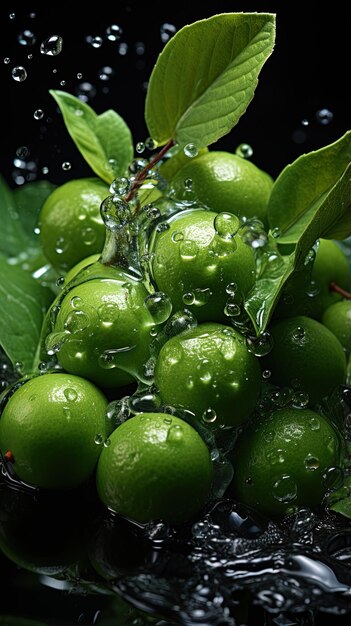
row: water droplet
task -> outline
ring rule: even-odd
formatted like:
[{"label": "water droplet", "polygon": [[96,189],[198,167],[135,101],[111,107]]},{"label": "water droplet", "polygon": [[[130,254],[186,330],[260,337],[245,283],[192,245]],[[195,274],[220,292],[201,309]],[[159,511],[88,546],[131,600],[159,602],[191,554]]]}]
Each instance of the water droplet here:
[{"label": "water droplet", "polygon": [[91,245],[95,243],[97,237],[96,232],[93,228],[89,227],[85,227],[87,228],[82,229],[81,234],[83,243],[86,245]]},{"label": "water droplet", "polygon": [[308,420],[308,423],[311,430],[316,431],[320,429],[320,421],[317,417],[313,417]]},{"label": "water droplet", "polygon": [[17,38],[19,43],[24,46],[31,46],[35,44],[36,42],[36,38],[34,34],[29,30],[25,30],[19,34]]},{"label": "water droplet", "polygon": [[98,73],[99,79],[103,81],[108,81],[113,77],[115,73],[112,67],[108,66],[105,66],[101,68]]},{"label": "water droplet", "polygon": [[197,369],[199,378],[203,383],[207,384],[211,382],[212,381],[212,377],[211,366],[210,361],[207,359],[202,359],[197,366]]},{"label": "water droplet", "polygon": [[226,287],[226,293],[230,296],[235,296],[235,295],[237,291],[237,284],[233,282],[231,283],[229,283]]},{"label": "water droplet", "polygon": [[183,233],[179,231],[176,231],[172,234],[171,239],[174,243],[176,243],[184,240],[184,235]]},{"label": "water droplet", "polygon": [[106,439],[103,443],[103,446],[106,448],[110,446],[111,445],[111,441],[110,439]]},{"label": "water droplet", "polygon": [[61,53],[63,44],[63,38],[57,35],[52,35],[43,41],[40,46],[40,52],[45,55],[50,56],[56,56]]},{"label": "water droplet", "polygon": [[200,307],[206,305],[209,301],[212,295],[211,289],[207,288],[195,288],[193,294],[194,292],[194,305],[198,307]]},{"label": "water droplet", "polygon": [[224,310],[224,314],[228,317],[236,317],[241,314],[241,309],[239,305],[234,301],[232,299],[228,299],[225,306]]},{"label": "water droplet", "polygon": [[193,182],[191,178],[186,178],[184,181],[184,187],[186,191],[191,192],[192,190]]},{"label": "water droplet", "polygon": [[9,19],[12,20],[14,20],[16,16],[15,13],[10,13],[9,15]]},{"label": "water droplet", "polygon": [[269,452],[268,452],[267,456],[267,460],[268,460],[270,464],[275,465],[279,464],[284,463],[285,460],[284,455],[284,451],[281,449],[276,449]]},{"label": "water droplet", "polygon": [[217,414],[215,410],[210,407],[208,407],[203,413],[201,417],[202,421],[206,424],[212,424],[216,422],[217,418]]},{"label": "water droplet", "polygon": [[62,168],[64,171],[68,171],[72,169],[71,168],[72,166],[70,162],[66,161],[65,160],[62,164]]},{"label": "water droplet", "polygon": [[47,175],[49,172],[49,168],[47,166],[43,166],[42,169],[42,173],[43,175]]},{"label": "water droplet", "polygon": [[163,292],[156,292],[153,294],[151,294],[145,298],[144,303],[146,307],[151,315],[156,325],[163,323],[169,318],[172,312],[172,303],[169,297]]},{"label": "water droplet", "polygon": [[104,441],[104,438],[102,434],[100,433],[96,434],[96,435],[94,440],[97,445],[102,445]]},{"label": "water droplet", "polygon": [[64,323],[64,329],[68,332],[74,334],[79,333],[83,331],[87,328],[89,323],[89,319],[87,315],[84,311],[80,310],[75,310],[70,312],[67,317]]},{"label": "water droplet", "polygon": [[323,125],[327,125],[331,123],[334,117],[334,115],[330,110],[326,108],[321,108],[323,109],[319,109],[316,113],[316,119],[319,124]]},{"label": "water droplet", "polygon": [[117,321],[120,312],[118,307],[116,303],[110,302],[106,302],[99,306],[97,311],[100,321],[106,326],[110,326]]},{"label": "water droplet", "polygon": [[320,292],[320,288],[318,283],[316,281],[312,280],[311,280],[306,290],[306,294],[310,297],[312,298],[316,296]]},{"label": "water droplet", "polygon": [[267,369],[266,369],[262,371],[262,376],[264,380],[268,380],[271,376],[271,371]]},{"label": "water droplet", "polygon": [[41,109],[36,109],[33,115],[34,119],[39,120],[43,118],[44,116],[44,111]]},{"label": "water droplet", "polygon": [[112,24],[106,28],[105,35],[106,33],[106,38],[110,41],[114,42],[119,40],[123,33],[123,32],[122,28],[118,25],[116,24]]},{"label": "water droplet", "polygon": [[218,236],[225,240],[229,240],[233,238],[239,230],[240,226],[240,222],[239,218],[235,215],[226,212],[222,212],[217,215],[214,220],[214,228]]},{"label": "water droplet", "polygon": [[306,457],[304,461],[305,468],[308,470],[313,471],[317,470],[320,466],[320,462],[318,458],[309,453]]},{"label": "water droplet", "polygon": [[89,44],[94,48],[97,49],[101,47],[103,43],[103,40],[101,36],[91,36],[93,37],[89,37],[86,39]]},{"label": "water droplet", "polygon": [[180,242],[179,248],[179,252],[182,259],[185,260],[191,260],[195,258],[198,252],[198,247],[195,241],[191,240],[188,240],[184,239],[184,240]]},{"label": "water droplet", "polygon": [[342,467],[330,467],[322,474],[323,483],[325,487],[328,491],[333,491],[338,489],[342,486],[344,479],[344,473]]},{"label": "water droplet", "polygon": [[195,294],[192,292],[187,292],[183,294],[182,299],[185,305],[186,304],[188,306],[193,305],[195,301]]},{"label": "water droplet", "polygon": [[284,474],[281,478],[274,482],[273,487],[273,497],[280,502],[287,503],[291,502],[296,498],[297,494],[297,486],[295,482],[292,477]]},{"label": "water droplet", "polygon": [[82,82],[75,88],[75,92],[77,96],[81,101],[86,102],[87,102],[95,97],[96,93],[96,89],[94,85],[89,82]]},{"label": "water droplet", "polygon": [[56,240],[55,249],[56,253],[58,254],[62,254],[66,251],[68,246],[68,242],[63,238],[65,237],[60,237]]},{"label": "water droplet", "polygon": [[145,144],[142,142],[138,142],[136,145],[136,151],[138,154],[142,154],[145,150]]},{"label": "water droplet", "polygon": [[183,439],[183,429],[181,425],[175,424],[177,425],[172,425],[169,429],[167,435],[167,442],[177,444],[182,443]]},{"label": "water droplet", "polygon": [[130,181],[128,178],[124,177],[120,177],[118,178],[117,178],[111,183],[109,191],[114,194],[120,195],[122,196],[128,193],[128,192],[130,188]]},{"label": "water droplet", "polygon": [[196,157],[198,154],[198,150],[195,144],[193,143],[188,143],[183,149],[184,153],[187,157],[192,158]]},{"label": "water droplet", "polygon": [[118,52],[121,56],[125,56],[126,55],[128,51],[128,47],[127,43],[123,42],[121,42],[118,47]]},{"label": "water droplet", "polygon": [[271,230],[271,235],[275,238],[279,238],[281,234],[281,232],[279,228],[280,227],[276,227]]},{"label": "water droplet", "polygon": [[247,336],[246,340],[246,344],[249,351],[253,353],[254,355],[259,357],[267,355],[271,351],[273,347],[273,338],[271,334],[267,331],[256,337],[251,336]]},{"label": "water droplet", "polygon": [[305,118],[304,118],[301,120],[301,124],[306,127],[307,126],[309,125],[309,120]]},{"label": "water droplet", "polygon": [[148,137],[145,141],[145,147],[149,150],[151,151],[157,148],[157,143],[150,137]]},{"label": "water droplet", "polygon": [[236,155],[241,157],[247,159],[251,158],[253,155],[253,150],[251,146],[246,143],[242,143],[236,148],[235,153]]},{"label": "water droplet", "polygon": [[17,66],[12,69],[12,78],[17,82],[23,82],[27,77],[27,73],[26,69],[22,66]]},{"label": "water droplet", "polygon": [[161,40],[164,44],[165,43],[176,33],[176,26],[170,23],[163,23],[160,28],[160,32]]},{"label": "water droplet", "polygon": [[301,391],[297,391],[299,392],[295,392],[292,399],[292,403],[294,407],[299,408],[304,408],[308,406],[309,400],[309,394],[305,392]]},{"label": "water droplet", "polygon": [[64,395],[68,401],[73,402],[75,402],[76,401],[78,397],[78,393],[77,392],[74,388],[69,388],[64,389]]},{"label": "water droplet", "polygon": [[28,147],[24,146],[20,146],[20,147],[16,149],[16,155],[20,158],[24,159],[28,157],[30,154]]},{"label": "water droplet", "polygon": [[65,80],[61,80],[60,82],[60,86],[65,86],[66,85],[66,81]]},{"label": "water droplet", "polygon": [[9,57],[5,57],[3,61],[6,65],[10,63],[10,59]]},{"label": "water droplet", "polygon": [[306,334],[305,330],[302,326],[298,326],[297,328],[293,330],[292,335],[291,335],[293,343],[300,346],[304,345],[304,344],[306,340]]}]

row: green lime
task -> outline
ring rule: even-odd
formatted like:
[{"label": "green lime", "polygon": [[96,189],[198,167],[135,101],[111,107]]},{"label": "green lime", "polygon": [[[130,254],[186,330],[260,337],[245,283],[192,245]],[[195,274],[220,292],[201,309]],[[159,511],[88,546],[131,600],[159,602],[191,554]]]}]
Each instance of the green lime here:
[{"label": "green lime", "polygon": [[155,254],[152,268],[154,279],[159,290],[165,292],[171,299],[174,312],[187,308],[201,321],[226,322],[232,316],[240,314],[243,299],[254,285],[255,277],[255,259],[253,249],[242,241],[240,235],[236,234],[240,225],[239,220],[232,214],[218,214],[207,210],[195,209],[178,213],[168,221],[169,229],[156,233],[150,249]]},{"label": "green lime", "polygon": [[264,418],[260,417],[250,425],[238,439],[232,454],[234,469],[234,476],[230,491],[240,501],[269,516],[280,516],[291,512],[299,506],[316,507],[321,503],[326,492],[339,487],[343,479],[342,465],[343,451],[342,440],[336,428],[325,417],[307,409],[291,409],[283,408]]},{"label": "green lime", "polygon": [[256,217],[266,224],[267,205],[273,184],[273,180],[268,174],[257,167],[251,162],[239,156],[226,152],[212,151],[191,160],[178,171],[172,181],[172,186],[178,199],[186,198],[186,189],[183,183],[190,179],[192,183],[192,189],[197,198],[203,205],[216,212],[229,212],[241,217],[251,218]]},{"label": "green lime", "polygon": [[232,328],[213,323],[204,323],[191,330],[175,336],[164,344],[157,359],[155,371],[155,383],[165,404],[189,410],[205,423],[221,426],[236,426],[248,417],[254,408],[261,390],[261,369],[257,358],[248,350],[244,337],[237,331]]},{"label": "green lime", "polygon": [[88,479],[93,472],[101,450],[101,445],[107,436],[105,414],[107,403],[105,396],[91,383],[84,379],[64,373],[54,373],[39,376],[26,381],[9,399],[3,411],[0,422],[0,447],[3,455],[13,460],[13,467],[18,477],[28,484],[49,489],[69,489],[79,486]]},{"label": "green lime", "polygon": [[346,300],[344,301],[338,302],[332,305],[325,310],[322,318],[322,322],[338,339],[345,349],[346,351],[351,352],[351,301]]},{"label": "green lime", "polygon": [[298,315],[304,315],[320,320],[326,308],[342,299],[342,296],[330,289],[332,282],[345,290],[349,290],[351,283],[350,271],[346,257],[340,247],[333,241],[320,239],[312,270],[303,270],[299,272],[288,282],[275,314],[276,317],[288,317]]},{"label": "green lime", "polygon": [[195,429],[186,422],[174,416],[161,413],[141,413],[121,424],[110,436],[110,444],[101,454],[97,469],[97,485],[99,497],[109,507],[123,516],[142,523],[160,519],[176,524],[191,520],[200,511],[209,495],[212,481],[212,464],[208,448]]},{"label": "green lime", "polygon": [[[47,339],[46,345],[58,344],[57,358],[61,366],[68,372],[87,378],[102,387],[117,387],[129,384],[136,378],[143,378],[144,366],[149,358],[150,331],[155,323],[144,303],[148,293],[142,283],[116,273],[116,280],[107,277],[113,273],[113,268],[106,268],[106,279],[92,279],[73,287],[63,299],[55,322],[53,332]],[[101,272],[105,271],[102,265]]]},{"label": "green lime", "polygon": [[339,341],[331,331],[316,320],[303,316],[298,316],[277,321],[271,325],[270,329],[274,344],[272,350],[264,359],[264,368],[271,372],[270,382],[281,387],[293,387],[308,394],[310,403],[313,405],[332,392],[336,387],[344,382],[346,371],[346,360],[344,351]]},{"label": "green lime", "polygon": [[65,271],[89,255],[100,253],[103,247],[105,239],[105,227],[100,214],[100,206],[102,202],[108,195],[108,188],[104,182],[96,178],[72,180],[55,189],[46,200],[41,210],[39,220],[41,245],[45,255],[57,271]]},{"label": "green lime", "polygon": [[64,285],[66,285],[75,278],[80,271],[92,264],[97,262],[100,258],[100,254],[93,254],[83,259],[73,266],[67,273],[64,278]]}]

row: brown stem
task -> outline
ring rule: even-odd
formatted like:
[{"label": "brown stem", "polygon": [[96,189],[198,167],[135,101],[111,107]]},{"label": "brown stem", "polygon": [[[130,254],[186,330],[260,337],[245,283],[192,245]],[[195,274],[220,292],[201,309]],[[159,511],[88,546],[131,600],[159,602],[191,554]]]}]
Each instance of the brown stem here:
[{"label": "brown stem", "polygon": [[13,463],[14,462],[14,458],[13,454],[11,450],[7,450],[5,454],[4,455],[4,459],[5,457],[6,461]]},{"label": "brown stem", "polygon": [[329,290],[337,293],[341,295],[344,299],[351,300],[351,293],[350,293],[342,288],[334,282],[331,282],[329,286]]},{"label": "brown stem", "polygon": [[133,183],[129,192],[125,197],[125,201],[128,202],[132,200],[142,183],[147,177],[149,170],[157,164],[163,157],[174,145],[174,141],[170,140],[147,164],[143,169],[138,172]]}]

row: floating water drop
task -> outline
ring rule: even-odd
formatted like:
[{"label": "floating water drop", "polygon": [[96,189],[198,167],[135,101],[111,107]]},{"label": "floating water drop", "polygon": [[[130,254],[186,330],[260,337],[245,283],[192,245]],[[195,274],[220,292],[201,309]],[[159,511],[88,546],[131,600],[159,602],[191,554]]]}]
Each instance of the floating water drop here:
[{"label": "floating water drop", "polygon": [[319,124],[323,125],[327,125],[331,123],[334,117],[334,114],[330,110],[326,108],[322,108],[316,112],[316,119]]},{"label": "floating water drop", "polygon": [[125,56],[126,55],[128,51],[128,47],[127,43],[123,42],[119,44],[118,48],[118,52],[121,56]]},{"label": "floating water drop", "polygon": [[36,42],[36,38],[34,34],[29,30],[25,30],[19,34],[17,38],[19,43],[24,46],[31,46],[35,44]]},{"label": "floating water drop", "polygon": [[142,142],[138,142],[136,145],[136,151],[138,154],[142,154],[145,150],[145,144]]},{"label": "floating water drop", "polygon": [[10,59],[9,57],[5,57],[3,62],[5,63],[3,64],[7,64],[6,65],[10,63]]},{"label": "floating water drop", "polygon": [[52,35],[43,41],[40,46],[40,52],[45,55],[50,56],[56,56],[61,53],[63,44],[63,40],[61,36],[56,35]]},{"label": "floating water drop", "polygon": [[197,156],[198,154],[198,150],[195,144],[193,143],[188,143],[188,144],[184,146],[183,151],[186,156],[190,158],[193,158]]},{"label": "floating water drop", "polygon": [[251,158],[253,155],[253,150],[251,146],[246,143],[242,143],[236,148],[235,153],[236,155],[241,157],[247,159]]},{"label": "floating water drop", "polygon": [[42,169],[42,173],[43,175],[47,175],[49,172],[49,168],[47,166],[43,166]]},{"label": "floating water drop", "polygon": [[43,118],[44,116],[44,111],[41,109],[36,109],[33,115],[34,119],[39,120]]},{"label": "floating water drop", "polygon": [[28,147],[24,146],[20,146],[20,147],[16,149],[16,154],[19,158],[23,159],[27,158],[30,154]]},{"label": "floating water drop", "polygon": [[182,426],[177,424],[170,427],[167,434],[167,442],[177,444],[182,443],[184,434]]},{"label": "floating water drop", "polygon": [[235,296],[237,289],[237,284],[233,282],[227,285],[225,290],[227,294],[231,296]]},{"label": "floating water drop", "polygon": [[94,36],[90,38],[89,37],[89,42],[93,48],[97,49],[101,47],[103,43],[103,41],[102,37],[98,36]]},{"label": "floating water drop", "polygon": [[145,146],[149,151],[153,150],[157,148],[157,143],[150,137],[148,137],[145,141]]},{"label": "floating water drop", "polygon": [[177,31],[176,26],[170,23],[163,23],[160,28],[160,34],[162,43],[166,43],[176,32]]},{"label": "floating water drop", "polygon": [[65,86],[66,85],[66,81],[65,80],[61,80],[60,82],[60,86]]},{"label": "floating water drop", "polygon": [[145,50],[145,44],[142,42],[136,42],[135,47],[136,54],[139,56],[141,56],[144,54]]},{"label": "floating water drop", "polygon": [[9,19],[12,20],[14,20],[16,16],[15,13],[10,13],[9,15]]},{"label": "floating water drop", "polygon": [[65,160],[62,164],[62,168],[64,171],[68,171],[72,169],[71,168],[72,166],[70,162],[66,161]]},{"label": "floating water drop", "polygon": [[12,69],[12,78],[17,82],[23,82],[27,77],[27,73],[26,69],[22,66],[17,66]]},{"label": "floating water drop", "polygon": [[99,79],[103,81],[108,81],[113,77],[115,73],[112,67],[108,66],[105,66],[101,68],[98,73]]},{"label": "floating water drop", "polygon": [[307,125],[308,127],[309,123],[308,119],[304,118],[301,120],[301,124],[306,127]]},{"label": "floating water drop", "polygon": [[105,35],[106,33],[106,38],[110,41],[114,42],[119,40],[123,33],[123,32],[122,28],[118,25],[116,24],[112,24],[106,28]]},{"label": "floating water drop", "polygon": [[201,418],[202,420],[205,424],[211,424],[215,423],[217,419],[217,415],[215,410],[210,407],[208,407],[203,413]]},{"label": "floating water drop", "polygon": [[75,89],[75,92],[78,98],[84,102],[87,102],[96,96],[96,89],[94,85],[89,82],[82,82],[84,83],[80,83]]},{"label": "floating water drop", "polygon": [[262,371],[262,376],[264,380],[268,380],[271,376],[271,371],[268,369],[266,369]]}]

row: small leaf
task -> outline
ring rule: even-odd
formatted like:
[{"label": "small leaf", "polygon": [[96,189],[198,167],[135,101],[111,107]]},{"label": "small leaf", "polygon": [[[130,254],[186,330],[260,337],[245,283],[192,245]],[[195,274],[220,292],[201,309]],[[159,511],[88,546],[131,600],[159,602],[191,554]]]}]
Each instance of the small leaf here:
[{"label": "small leaf", "polygon": [[[320,207],[325,201],[325,197],[342,176],[351,160],[351,130],[336,142],[321,149],[302,156],[284,169],[275,182],[271,194],[268,207],[268,216],[270,227],[280,229],[280,235],[278,242],[282,244],[296,243],[308,224],[313,220]],[[351,233],[350,193],[348,189],[350,181],[345,180],[342,186],[342,190],[340,199],[344,204],[339,207],[335,204],[330,217],[331,228],[324,227],[324,233],[320,232],[319,236],[327,238],[343,238]]]},{"label": "small leaf", "polygon": [[133,157],[133,143],[130,130],[122,118],[114,110],[109,110],[98,116],[91,107],[69,93],[57,90],[49,91],[60,107],[68,132],[86,161],[98,177],[110,184],[118,176],[124,175]]},{"label": "small leaf", "polygon": [[25,374],[31,372],[33,365],[36,351],[39,341],[41,329],[45,313],[54,295],[43,287],[27,272],[19,268],[8,265],[3,257],[0,257],[0,344],[12,363],[20,362],[24,365],[21,371]]},{"label": "small leaf", "polygon": [[342,487],[336,491],[332,492],[328,497],[328,509],[338,513],[350,519],[351,519],[351,476],[347,476]]},{"label": "small leaf", "polygon": [[181,29],[166,45],[159,57],[150,78],[146,102],[145,116],[150,136],[160,145],[166,144],[172,138],[182,147],[191,142],[199,148],[208,146],[226,134],[233,128],[252,100],[262,66],[273,50],[275,31],[275,18],[274,14],[256,13],[229,13],[214,16],[194,23]]}]

